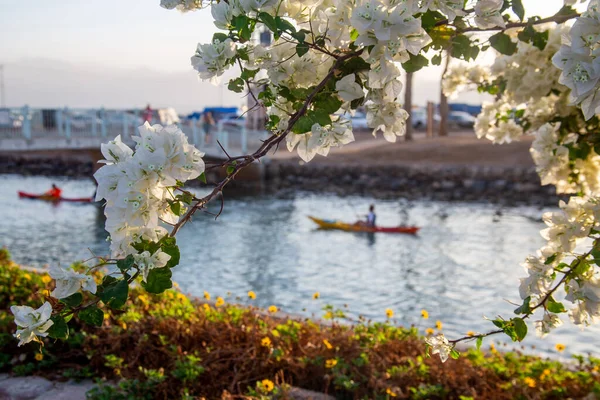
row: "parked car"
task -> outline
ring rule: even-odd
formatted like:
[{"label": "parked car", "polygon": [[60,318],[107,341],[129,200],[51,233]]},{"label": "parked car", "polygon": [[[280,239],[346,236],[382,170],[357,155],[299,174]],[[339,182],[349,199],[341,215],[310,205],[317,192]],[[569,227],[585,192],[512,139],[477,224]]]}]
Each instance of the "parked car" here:
[{"label": "parked car", "polygon": [[413,128],[418,129],[423,129],[426,127],[427,123],[427,113],[422,109],[413,109],[411,113],[410,114],[411,121]]},{"label": "parked car", "polygon": [[353,129],[370,129],[367,125],[367,123],[366,114],[362,112],[356,112],[354,116],[351,117],[351,120]]},{"label": "parked car", "polygon": [[449,123],[454,124],[462,128],[473,128],[476,118],[466,112],[462,111],[454,111],[449,113]]}]

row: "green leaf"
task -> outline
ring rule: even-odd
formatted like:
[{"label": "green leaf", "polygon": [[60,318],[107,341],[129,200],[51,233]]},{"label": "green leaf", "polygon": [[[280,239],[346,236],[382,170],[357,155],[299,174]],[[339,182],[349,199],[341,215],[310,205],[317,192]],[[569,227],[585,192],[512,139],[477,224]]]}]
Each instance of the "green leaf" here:
[{"label": "green leaf", "polygon": [[296,45],[296,52],[299,57],[301,57],[306,54],[309,50],[309,46],[307,44],[303,43],[300,43]]},{"label": "green leaf", "polygon": [[368,71],[370,68],[370,64],[363,59],[358,57],[352,58],[345,62],[340,68],[343,76],[353,73],[356,73],[362,71]]},{"label": "green leaf", "polygon": [[166,267],[162,268],[156,268],[149,271],[146,282],[142,281],[141,285],[147,292],[157,294],[161,293],[168,289],[172,288],[172,282],[171,280],[172,274],[170,269]]},{"label": "green leaf", "polygon": [[232,24],[238,32],[239,37],[243,41],[251,40],[252,30],[249,18],[245,14],[241,14],[232,18]]},{"label": "green leaf", "polygon": [[212,41],[215,42],[213,41],[224,42],[227,38],[228,40],[228,35],[227,35],[223,33],[215,33],[213,36]]},{"label": "green leaf", "polygon": [[553,263],[556,259],[557,257],[557,253],[555,253],[548,257],[544,263],[545,265],[549,265]]},{"label": "green leaf", "polygon": [[128,281],[124,279],[116,279],[107,275],[104,279],[102,284],[98,288],[97,295],[109,308],[120,309],[127,302],[129,288]]},{"label": "green leaf", "polygon": [[420,54],[415,56],[416,55],[410,54],[410,58],[407,62],[403,63],[402,62],[402,66],[406,72],[410,73],[411,72],[415,72],[428,65],[429,63],[428,59],[424,56]]},{"label": "green leaf", "polygon": [[56,339],[61,339],[66,340],[69,336],[69,329],[67,323],[63,317],[57,315],[50,318],[53,322],[53,324],[47,331],[49,337]]},{"label": "green leaf", "polygon": [[255,77],[259,70],[260,69],[257,69],[253,70],[244,68],[241,73],[240,78],[245,81],[249,80]]},{"label": "green leaf", "polygon": [[515,53],[517,48],[517,44],[512,41],[509,36],[502,32],[500,32],[488,38],[492,47],[502,54],[507,55],[511,55]]},{"label": "green leaf", "polygon": [[294,26],[287,20],[283,18],[277,16],[275,19],[277,28],[280,30],[292,33],[292,34],[296,32],[296,30]]},{"label": "green leaf", "polygon": [[274,17],[269,14],[265,12],[260,12],[258,16],[260,21],[270,30],[273,32],[277,32],[277,25]]},{"label": "green leaf", "polygon": [[168,268],[172,268],[178,265],[180,260],[180,251],[176,243],[176,239],[174,237],[166,236],[160,240],[161,250],[170,256],[171,256],[170,260],[167,262],[166,267]]},{"label": "green leaf", "polygon": [[[198,179],[205,184],[207,183],[206,175],[205,172],[203,172],[199,175]],[[188,203],[189,204],[192,202]]]},{"label": "green leaf", "polygon": [[[526,324],[524,320],[520,318],[513,318],[511,320],[514,326],[514,330],[516,334],[516,340],[520,342],[526,337],[528,329]],[[512,340],[515,341],[515,339]]]},{"label": "green leaf", "polygon": [[483,336],[482,338],[481,336],[476,339],[476,349],[479,351],[481,347],[483,340]]},{"label": "green leaf", "polygon": [[227,176],[228,175],[230,175],[234,173],[235,171],[235,166],[233,165],[228,165],[226,169]]},{"label": "green leaf", "polygon": [[79,319],[87,324],[99,327],[103,325],[102,324],[104,319],[104,312],[96,306],[91,306],[82,310],[78,314]]},{"label": "green leaf", "polygon": [[351,41],[355,41],[358,38],[359,34],[357,30],[353,28],[350,32],[350,39]]},{"label": "green leaf", "polygon": [[454,359],[458,359],[460,357],[460,353],[455,349],[454,348],[451,350],[450,357]]},{"label": "green leaf", "polygon": [[238,77],[239,78],[231,79],[228,84],[228,89],[232,91],[237,93],[241,93],[244,89],[244,81],[242,78]]},{"label": "green leaf", "polygon": [[330,115],[327,111],[322,109],[316,108],[316,109],[308,112],[307,115],[315,122],[313,123],[317,123],[322,126],[323,126],[331,124],[331,119]]},{"label": "green leaf", "polygon": [[311,131],[312,127],[312,126],[315,122],[308,116],[307,115],[300,117],[293,127],[292,130],[293,133],[300,134],[305,133]]},{"label": "green leaf", "polygon": [[305,29],[303,29],[299,31],[294,33],[291,33],[291,36],[296,39],[299,43],[304,43],[306,34],[311,32]]},{"label": "green leaf", "polygon": [[524,20],[525,11],[521,0],[512,0],[512,9],[515,14],[519,17],[520,21]]},{"label": "green leaf", "polygon": [[73,308],[78,306],[82,303],[83,299],[83,295],[81,293],[77,292],[72,295],[62,299],[60,301],[70,307]]},{"label": "green leaf", "polygon": [[181,215],[181,211],[182,211],[181,207],[181,203],[175,201],[171,203],[170,208],[172,212],[176,215]]},{"label": "green leaf", "polygon": [[529,314],[531,311],[530,306],[531,296],[529,296],[524,299],[523,304],[516,309],[514,311],[515,314]]},{"label": "green leaf", "polygon": [[126,272],[130,270],[133,266],[135,262],[133,255],[128,255],[126,258],[118,260],[116,265],[122,272]]},{"label": "green leaf", "polygon": [[441,65],[442,58],[441,54],[437,54],[432,57],[431,62],[434,65]]},{"label": "green leaf", "polygon": [[344,102],[335,96],[333,96],[326,94],[322,95],[318,96],[315,100],[313,107],[316,110],[320,110],[325,112],[328,114],[332,114],[338,111]]},{"label": "green leaf", "polygon": [[550,295],[545,305],[547,310],[550,312],[555,313],[563,313],[567,311],[564,306],[561,302],[556,302],[554,298]]}]

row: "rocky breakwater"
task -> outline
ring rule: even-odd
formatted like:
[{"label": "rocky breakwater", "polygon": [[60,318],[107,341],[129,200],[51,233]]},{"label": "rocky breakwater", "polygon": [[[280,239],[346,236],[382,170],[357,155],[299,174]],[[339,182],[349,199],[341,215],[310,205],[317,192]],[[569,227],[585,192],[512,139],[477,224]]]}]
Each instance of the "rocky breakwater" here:
[{"label": "rocky breakwater", "polygon": [[522,204],[546,206],[555,206],[559,199],[553,186],[541,186],[539,178],[534,168],[518,167],[513,168],[481,166],[437,166],[363,165],[309,164],[301,165],[296,162],[274,162],[270,163],[266,169],[266,187],[278,190],[302,190],[335,193],[341,195],[366,195],[381,198],[400,198],[426,200],[457,201],[487,201],[504,205],[517,205]]},{"label": "rocky breakwater", "polygon": [[93,174],[94,163],[90,160],[82,157],[63,157],[50,154],[38,154],[22,155],[0,154],[0,173],[5,174],[36,175],[47,176],[86,177],[91,177]]}]

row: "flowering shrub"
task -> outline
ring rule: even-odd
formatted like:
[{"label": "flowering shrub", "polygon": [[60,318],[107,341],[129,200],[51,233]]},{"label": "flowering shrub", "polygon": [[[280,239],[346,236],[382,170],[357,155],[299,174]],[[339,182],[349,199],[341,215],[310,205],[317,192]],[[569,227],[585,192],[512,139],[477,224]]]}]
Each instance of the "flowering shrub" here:
[{"label": "flowering shrub", "polygon": [[[560,205],[561,211],[543,216],[548,228],[542,233],[548,242],[538,255],[526,259],[527,277],[522,280],[520,292],[523,302],[513,318],[492,320],[497,330],[450,341],[441,334],[428,338],[431,352],[445,359],[459,355],[453,347],[463,340],[476,340],[478,347],[485,336],[502,332],[518,342],[528,334],[527,319],[541,313],[536,322],[539,334],[545,334],[560,323],[560,314],[567,312],[575,324],[591,324],[600,316],[599,249],[600,142],[599,60],[600,16],[597,0],[591,0],[582,16],[571,7],[575,1],[565,0],[565,6],[550,18],[526,17],[522,0],[325,0],[321,1],[265,0],[162,0],[162,7],[187,11],[209,7],[219,31],[208,44],[199,44],[190,61],[201,79],[216,82],[228,68],[239,68],[239,75],[227,83],[230,90],[239,93],[246,90],[266,112],[271,136],[252,154],[232,158],[205,168],[225,168],[228,175],[207,195],[199,199],[182,187],[189,180],[204,177],[205,166],[200,152],[190,144],[177,126],[142,125],[134,150],[122,143],[119,137],[102,147],[105,165],[95,175],[98,184],[97,201],[103,199],[112,254],[82,273],[52,268],[56,287],[41,309],[14,308],[20,330],[16,333],[21,345],[45,335],[54,338],[67,338],[69,320],[74,316],[86,324],[101,326],[104,313],[99,304],[109,309],[122,309],[129,297],[129,286],[137,281],[148,293],[159,294],[172,287],[171,270],[180,262],[175,234],[243,169],[283,142],[306,162],[354,140],[349,118],[358,107],[365,107],[368,127],[391,143],[405,133],[408,114],[397,101],[402,88],[401,71],[413,72],[431,63],[440,65],[443,56],[471,62],[490,47],[500,54],[489,68],[461,66],[449,72],[443,87],[449,92],[469,85],[496,96],[496,102],[485,106],[475,125],[476,134],[499,144],[516,140],[528,132],[537,135],[531,151],[543,184],[554,184],[558,192],[582,195]],[[268,31],[275,39],[271,45],[256,44],[254,39],[260,31]],[[112,268],[98,283],[88,276],[102,266]],[[567,307],[555,297],[561,287],[565,290]],[[331,370],[344,365],[336,358],[327,361]],[[589,250],[576,252],[578,243]],[[265,88],[257,95],[252,91],[256,87]],[[570,28],[564,22],[574,19]]]},{"label": "flowering shrub", "polygon": [[255,308],[241,308],[228,304],[218,308],[209,303],[201,304],[171,289],[159,294],[149,294],[141,287],[132,287],[125,311],[107,309],[100,328],[74,320],[69,323],[74,332],[64,341],[43,338],[44,348],[33,342],[20,347],[12,337],[13,319],[8,309],[12,302],[32,304],[40,301],[37,292],[45,275],[40,275],[0,261],[0,286],[18,280],[24,290],[9,300],[0,300],[0,373],[8,371],[18,375],[37,375],[60,379],[95,379],[111,382],[93,389],[86,395],[90,400],[113,399],[191,398],[228,399],[244,396],[255,399],[284,398],[290,385],[332,394],[337,398],[417,398],[428,399],[437,397],[510,399],[519,398],[581,398],[600,391],[600,359],[577,357],[577,363],[571,365],[510,352],[499,352],[493,346],[481,351],[469,350],[459,359],[442,364],[435,358],[426,356],[423,340],[416,328],[408,329],[394,326],[390,323],[370,323],[363,321],[352,325],[336,322],[324,325],[309,321],[282,319]]}]

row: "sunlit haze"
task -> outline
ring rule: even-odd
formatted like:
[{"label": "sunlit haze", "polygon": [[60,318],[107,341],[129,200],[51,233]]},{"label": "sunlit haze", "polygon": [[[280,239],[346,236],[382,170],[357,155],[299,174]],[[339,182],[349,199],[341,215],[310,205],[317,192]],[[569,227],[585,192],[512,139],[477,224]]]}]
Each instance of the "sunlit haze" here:
[{"label": "sunlit haze", "polygon": [[[4,64],[4,72],[6,104],[13,107],[22,105],[56,107],[143,107],[147,102],[157,107],[172,106],[182,112],[200,109],[207,105],[241,105],[244,100],[223,88],[198,81],[189,60],[198,42],[208,42],[216,30],[209,9],[185,14],[160,8],[158,0],[64,0],[52,3],[42,0],[26,0],[22,1],[0,0],[0,64]],[[416,74],[415,104],[423,104],[429,100],[436,101],[438,97],[440,69],[432,66]],[[523,0],[529,15],[549,16],[556,12],[563,4],[563,0]],[[462,96],[461,101],[476,102],[482,101],[474,94]]]}]

